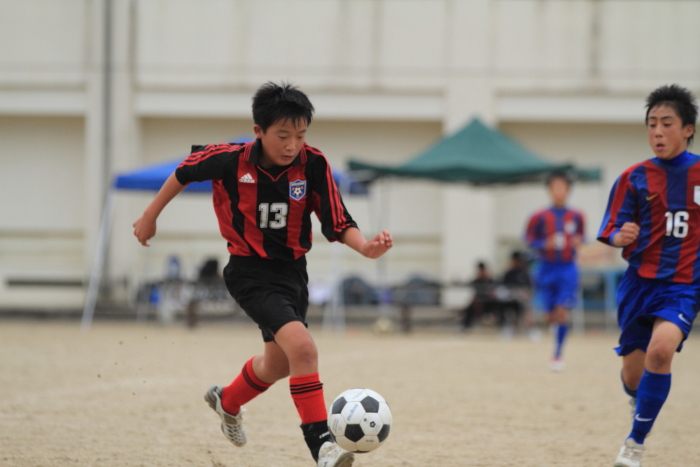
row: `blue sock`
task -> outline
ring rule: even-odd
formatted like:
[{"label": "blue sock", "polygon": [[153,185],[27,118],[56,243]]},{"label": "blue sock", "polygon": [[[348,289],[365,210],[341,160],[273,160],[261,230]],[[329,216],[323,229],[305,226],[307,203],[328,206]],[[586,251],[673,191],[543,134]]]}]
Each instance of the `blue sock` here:
[{"label": "blue sock", "polygon": [[568,324],[558,324],[557,328],[555,340],[555,349],[554,358],[558,359],[561,357],[563,345],[568,331]]},{"label": "blue sock", "polygon": [[629,437],[633,438],[638,444],[643,444],[645,438],[651,429],[670,391],[671,381],[671,374],[659,374],[650,372],[645,370],[638,387],[637,392],[637,404],[632,429]]},{"label": "blue sock", "polygon": [[622,383],[624,392],[631,397],[636,399],[637,397],[637,390],[633,390],[628,388],[622,378],[622,372],[621,370],[620,376]]}]

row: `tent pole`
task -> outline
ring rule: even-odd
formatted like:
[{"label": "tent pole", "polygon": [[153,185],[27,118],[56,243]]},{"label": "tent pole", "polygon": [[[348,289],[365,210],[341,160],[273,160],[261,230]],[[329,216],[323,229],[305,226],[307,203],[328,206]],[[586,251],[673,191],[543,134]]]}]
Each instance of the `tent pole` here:
[{"label": "tent pole", "polygon": [[106,197],[96,250],[93,260],[93,265],[91,271],[81,323],[81,328],[84,332],[89,330],[93,319],[100,284],[102,277],[103,269],[107,248],[108,240],[111,228],[113,218],[114,200],[115,190],[111,187]]}]

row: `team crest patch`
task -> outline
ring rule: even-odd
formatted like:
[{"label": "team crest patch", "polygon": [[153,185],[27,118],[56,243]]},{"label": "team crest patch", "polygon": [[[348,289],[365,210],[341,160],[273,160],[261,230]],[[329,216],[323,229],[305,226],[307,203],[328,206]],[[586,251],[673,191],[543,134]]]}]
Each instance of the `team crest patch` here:
[{"label": "team crest patch", "polygon": [[694,186],[694,200],[695,204],[700,205],[700,186]]},{"label": "team crest patch", "polygon": [[306,180],[297,179],[289,184],[289,194],[292,199],[299,201],[305,196],[306,188]]}]

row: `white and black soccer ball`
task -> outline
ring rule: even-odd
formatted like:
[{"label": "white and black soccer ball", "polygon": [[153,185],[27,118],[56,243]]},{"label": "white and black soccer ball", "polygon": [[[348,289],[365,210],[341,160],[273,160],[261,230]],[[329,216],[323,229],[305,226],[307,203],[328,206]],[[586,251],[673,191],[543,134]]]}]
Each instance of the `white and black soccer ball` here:
[{"label": "white and black soccer ball", "polygon": [[331,436],[340,447],[350,452],[363,453],[377,449],[388,437],[392,423],[392,414],[388,405],[383,397],[374,391],[367,389],[357,388],[345,391],[335,398],[329,409],[328,418],[328,425]]}]

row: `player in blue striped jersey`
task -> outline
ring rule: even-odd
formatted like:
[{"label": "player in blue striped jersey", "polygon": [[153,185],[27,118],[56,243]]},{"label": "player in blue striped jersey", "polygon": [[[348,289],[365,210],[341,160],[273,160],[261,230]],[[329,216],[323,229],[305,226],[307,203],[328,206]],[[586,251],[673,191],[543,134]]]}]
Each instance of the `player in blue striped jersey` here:
[{"label": "player in blue striped jersey", "polygon": [[617,352],[622,358],[622,384],[634,407],[632,428],[615,462],[614,467],[640,467],[645,441],[670,391],[672,359],[687,337],[700,307],[700,260],[698,253],[700,242],[700,157],[686,151],[694,136],[698,110],[693,94],[679,85],[659,87],[648,96],[646,122],[649,143],[656,157],[631,167],[622,173],[613,186],[606,212],[598,236],[598,240],[623,249],[623,257],[630,263],[618,287],[618,321],[621,331]]},{"label": "player in blue striped jersey", "polygon": [[568,176],[562,172],[555,172],[548,177],[547,186],[552,203],[550,207],[535,213],[529,220],[526,233],[526,242],[534,250],[538,260],[534,276],[535,287],[544,307],[547,323],[553,326],[555,344],[550,366],[553,371],[561,371],[565,368],[562,356],[564,343],[569,329],[570,311],[577,301],[579,278],[578,268],[575,261],[577,250],[583,239],[585,228],[585,219],[582,213],[566,206],[571,182]]}]

